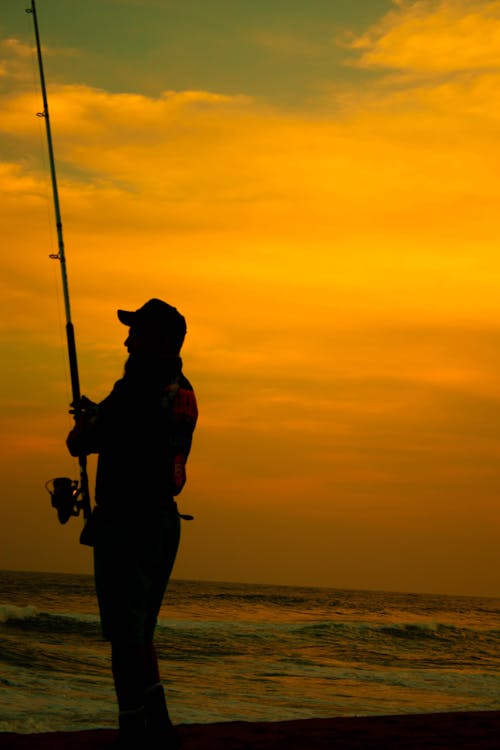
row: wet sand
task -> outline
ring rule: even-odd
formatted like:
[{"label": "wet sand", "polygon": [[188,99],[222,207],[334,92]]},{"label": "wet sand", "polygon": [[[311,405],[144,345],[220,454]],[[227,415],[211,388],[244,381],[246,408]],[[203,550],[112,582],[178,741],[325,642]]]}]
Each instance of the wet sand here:
[{"label": "wet sand", "polygon": [[[362,717],[341,717],[329,719],[311,719],[276,722],[233,722],[206,724],[179,725],[178,729],[182,742],[182,750],[316,750],[419,750],[500,750],[500,711],[482,711],[478,712],[461,712]],[[111,750],[118,734],[110,729],[93,729],[83,731],[30,734],[0,733],[0,750]]]}]

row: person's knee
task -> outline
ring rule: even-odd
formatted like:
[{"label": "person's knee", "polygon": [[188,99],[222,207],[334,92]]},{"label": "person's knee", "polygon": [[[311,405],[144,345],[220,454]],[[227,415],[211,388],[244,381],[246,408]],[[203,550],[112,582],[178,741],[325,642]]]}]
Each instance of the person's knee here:
[{"label": "person's knee", "polygon": [[135,633],[131,633],[129,634],[121,634],[116,637],[111,638],[110,640],[112,652],[118,654],[136,653],[139,651],[144,651],[146,643],[143,636]]}]

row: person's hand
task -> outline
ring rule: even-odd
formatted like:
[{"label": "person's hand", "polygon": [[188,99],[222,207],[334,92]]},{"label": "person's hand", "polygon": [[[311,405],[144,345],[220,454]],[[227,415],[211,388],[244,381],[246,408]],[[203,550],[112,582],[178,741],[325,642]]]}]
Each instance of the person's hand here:
[{"label": "person's hand", "polygon": [[84,418],[85,420],[89,420],[97,415],[98,409],[98,405],[85,396],[81,396],[78,402],[72,402],[70,405],[71,408],[69,413],[75,416],[75,418]]}]

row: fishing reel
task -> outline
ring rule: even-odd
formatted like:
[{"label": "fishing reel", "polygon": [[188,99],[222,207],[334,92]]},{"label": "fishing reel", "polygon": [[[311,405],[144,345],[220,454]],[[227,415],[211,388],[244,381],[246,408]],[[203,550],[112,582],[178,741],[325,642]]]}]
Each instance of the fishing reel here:
[{"label": "fishing reel", "polygon": [[57,510],[58,519],[61,524],[66,524],[72,516],[78,516],[83,507],[84,503],[80,498],[82,494],[82,490],[77,480],[73,480],[66,477],[59,477],[47,481],[45,486],[51,497],[52,506]]}]

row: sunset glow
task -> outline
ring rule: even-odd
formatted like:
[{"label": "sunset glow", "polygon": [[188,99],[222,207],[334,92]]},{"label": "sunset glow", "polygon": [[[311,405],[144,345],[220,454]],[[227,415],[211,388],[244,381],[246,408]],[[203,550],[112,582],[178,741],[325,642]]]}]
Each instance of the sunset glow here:
[{"label": "sunset glow", "polygon": [[[183,352],[185,373],[196,387],[200,416],[180,507],[197,518],[186,526],[174,577],[319,585],[350,588],[498,595],[500,452],[500,287],[499,72],[500,4],[481,0],[360,1],[341,13],[325,1],[263,4],[100,0],[88,0],[84,10],[97,26],[95,34],[74,10],[54,0],[38,0],[83,393],[98,401],[123,371],[125,330],[116,319],[116,309],[136,309],[151,297],[163,298],[187,316],[188,334]],[[47,256],[57,251],[43,125],[30,22],[22,3],[12,2],[0,12],[0,177],[2,228],[2,470],[0,568],[90,572],[90,552],[77,544],[81,521],[59,527],[43,485],[52,476],[77,474],[63,440],[72,425],[58,263]]]}]

